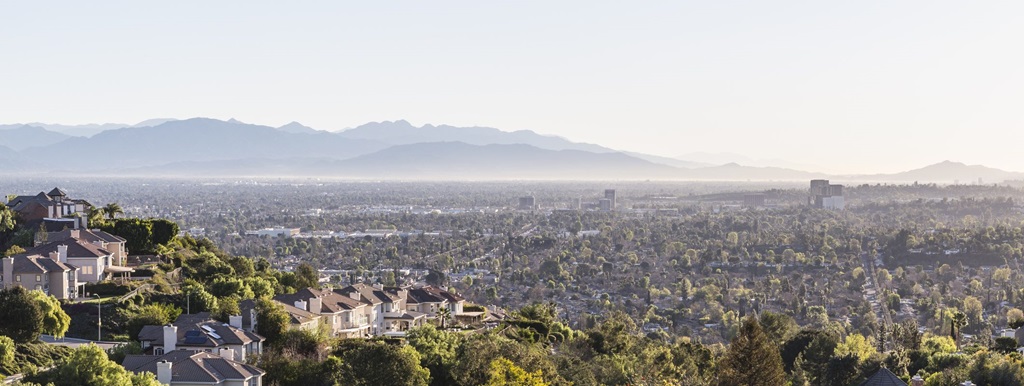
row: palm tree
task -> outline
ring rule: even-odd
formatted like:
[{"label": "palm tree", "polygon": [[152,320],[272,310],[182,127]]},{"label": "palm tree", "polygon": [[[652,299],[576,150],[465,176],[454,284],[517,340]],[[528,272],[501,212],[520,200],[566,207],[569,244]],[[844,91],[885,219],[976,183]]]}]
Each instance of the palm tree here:
[{"label": "palm tree", "polygon": [[90,224],[94,224],[102,221],[104,216],[104,209],[100,207],[94,207],[90,206],[87,212],[87,217]]},{"label": "palm tree", "polygon": [[441,307],[438,311],[437,313],[441,320],[441,329],[445,329],[446,325],[446,321],[450,318],[451,314],[449,309],[446,307]]},{"label": "palm tree", "polygon": [[110,203],[102,208],[103,213],[105,213],[110,219],[114,219],[117,214],[125,214],[122,208],[119,204],[115,203]]}]

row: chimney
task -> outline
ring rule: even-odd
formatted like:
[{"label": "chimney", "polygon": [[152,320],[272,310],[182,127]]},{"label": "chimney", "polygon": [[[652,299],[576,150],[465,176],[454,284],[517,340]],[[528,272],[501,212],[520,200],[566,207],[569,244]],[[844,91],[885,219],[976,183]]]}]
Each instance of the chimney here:
[{"label": "chimney", "polygon": [[225,348],[221,347],[223,348],[219,348],[218,352],[220,357],[224,359],[230,360],[234,360],[234,350],[229,348]]},{"label": "chimney", "polygon": [[176,349],[177,333],[177,326],[169,324],[163,327],[164,352],[165,354],[175,350]]},{"label": "chimney", "polygon": [[13,269],[14,259],[11,257],[4,257],[3,260],[3,270],[2,274],[3,274],[2,278],[6,284],[14,281],[13,273]]},{"label": "chimney", "polygon": [[297,300],[293,303],[295,307],[303,310],[307,310],[307,302],[302,300]]},{"label": "chimney", "polygon": [[321,313],[322,309],[322,300],[318,297],[314,297],[309,299],[309,307],[308,311],[314,313],[318,314]]},{"label": "chimney", "polygon": [[352,291],[354,292],[350,292],[349,295],[352,299],[359,301],[361,300],[361,296],[359,292],[357,291]]},{"label": "chimney", "polygon": [[60,261],[58,252],[50,252],[49,254],[49,258],[54,261]]},{"label": "chimney", "polygon": [[915,375],[915,376],[911,378],[909,386],[924,386],[924,381],[923,377],[919,375]]},{"label": "chimney", "polygon": [[373,286],[374,289],[381,290],[383,289],[383,284],[381,283],[374,283]]},{"label": "chimney", "polygon": [[240,315],[230,315],[229,318],[229,325],[238,329],[242,329],[242,316]]},{"label": "chimney", "polygon": [[62,263],[67,263],[68,251],[68,246],[66,245],[58,245],[58,253],[59,261]]},{"label": "chimney", "polygon": [[172,363],[166,360],[162,360],[157,363],[157,381],[161,384],[166,385],[170,385],[172,378]]}]

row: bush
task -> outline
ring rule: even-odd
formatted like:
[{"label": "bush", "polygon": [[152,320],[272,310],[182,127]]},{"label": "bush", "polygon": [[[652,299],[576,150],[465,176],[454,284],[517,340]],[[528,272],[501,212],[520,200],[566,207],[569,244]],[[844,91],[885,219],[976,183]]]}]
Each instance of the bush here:
[{"label": "bush", "polygon": [[121,296],[126,294],[132,290],[129,286],[119,284],[112,281],[102,281],[104,282],[92,283],[87,283],[85,286],[85,291],[86,293],[99,295],[103,297],[116,296]]}]

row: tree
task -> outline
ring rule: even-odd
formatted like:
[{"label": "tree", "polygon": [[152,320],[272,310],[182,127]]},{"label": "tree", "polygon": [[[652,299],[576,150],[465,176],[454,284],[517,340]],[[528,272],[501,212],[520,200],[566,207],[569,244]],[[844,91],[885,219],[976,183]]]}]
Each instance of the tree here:
[{"label": "tree", "polygon": [[153,245],[166,245],[178,235],[179,231],[179,227],[175,222],[164,219],[151,219],[152,228],[151,241]]},{"label": "tree", "polygon": [[778,345],[782,345],[787,339],[798,331],[799,327],[791,316],[783,314],[766,311],[761,313],[759,320],[760,325],[771,342]]},{"label": "tree", "polygon": [[498,358],[490,363],[489,379],[486,385],[489,386],[546,386],[548,385],[543,379],[542,374],[539,370],[534,372],[528,372],[509,360],[504,358]]},{"label": "tree", "polygon": [[950,336],[955,342],[958,348],[959,344],[960,331],[963,327],[967,326],[968,322],[967,316],[965,313],[958,311],[954,312],[950,322],[951,324]]},{"label": "tree", "polygon": [[837,345],[835,351],[835,355],[838,356],[850,355],[862,362],[870,358],[877,352],[871,338],[855,333],[847,335],[842,342]]},{"label": "tree", "polygon": [[409,386],[427,386],[431,373],[420,365],[420,357],[417,351],[409,346],[400,346],[377,341],[368,341],[356,339],[348,339],[340,341],[334,355],[342,359],[343,366],[342,373],[347,385],[361,386],[382,385]]},{"label": "tree", "polygon": [[426,324],[422,327],[416,328],[409,331],[407,338],[409,345],[417,350],[421,358],[421,365],[431,371],[431,385],[445,385],[454,383],[448,375],[455,360],[456,352],[462,341],[458,334],[442,331],[430,324]]},{"label": "tree", "polygon": [[296,289],[309,288],[319,289],[319,275],[316,269],[311,265],[307,263],[301,263],[295,268]]},{"label": "tree", "polygon": [[452,316],[450,310],[446,307],[442,307],[438,310],[437,314],[440,319],[440,326],[442,329],[446,329],[448,319]]},{"label": "tree", "polygon": [[129,336],[133,340],[137,340],[139,334],[144,326],[151,325],[160,326],[165,325],[173,321],[181,314],[182,310],[172,305],[158,303],[154,303],[143,306],[137,306],[127,309],[123,309],[119,311],[127,321],[126,324],[126,330]]},{"label": "tree", "polygon": [[256,304],[256,309],[257,333],[263,336],[267,339],[268,344],[276,343],[284,334],[288,329],[290,325],[290,317],[284,310],[282,306],[276,303],[269,298],[260,298]]},{"label": "tree", "polygon": [[11,256],[23,253],[26,251],[24,248],[18,245],[13,245],[5,251],[2,256]]},{"label": "tree", "polygon": [[69,359],[64,363],[48,371],[33,377],[30,381],[44,383],[51,382],[58,385],[107,386],[160,386],[152,373],[133,374],[115,362],[110,360],[105,352],[93,343],[76,348]]},{"label": "tree", "polygon": [[34,290],[29,292],[30,297],[35,301],[39,308],[42,315],[42,332],[58,338],[62,338],[70,326],[71,319],[69,315],[64,312],[58,299],[51,295],[47,295],[41,291]]},{"label": "tree", "polygon": [[33,342],[37,340],[43,329],[43,314],[38,304],[24,287],[16,286],[6,289],[0,290],[0,335],[7,336],[19,343]]},{"label": "tree", "polygon": [[15,229],[16,222],[15,219],[15,213],[9,209],[6,205],[0,205],[0,233],[5,233]]},{"label": "tree", "polygon": [[738,336],[733,339],[725,356],[720,365],[719,385],[739,385],[760,386],[783,385],[786,381],[786,377],[779,352],[776,344],[770,342],[757,320],[751,316],[743,320]]},{"label": "tree", "polygon": [[11,338],[4,336],[0,336],[0,373],[5,373],[3,369],[12,368],[14,364],[16,344]]},{"label": "tree", "polygon": [[102,208],[102,212],[111,220],[115,218],[119,214],[124,214],[123,208],[117,203],[109,203]]}]

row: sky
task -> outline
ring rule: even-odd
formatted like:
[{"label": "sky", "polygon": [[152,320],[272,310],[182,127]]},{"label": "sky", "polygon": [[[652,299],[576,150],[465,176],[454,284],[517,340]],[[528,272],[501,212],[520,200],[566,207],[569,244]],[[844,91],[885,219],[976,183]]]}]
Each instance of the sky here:
[{"label": "sky", "polygon": [[212,117],[276,126],[295,121],[324,130],[340,130],[372,121],[405,119],[415,124],[481,125],[510,131],[525,129],[620,149],[667,156],[727,152],[757,159],[781,159],[821,172],[896,172],[946,160],[1024,171],[1024,51],[1024,1],[593,1],[385,1],[303,1],[45,2],[0,0],[0,123],[39,122],[69,124],[112,122],[134,123],[152,118]]}]

